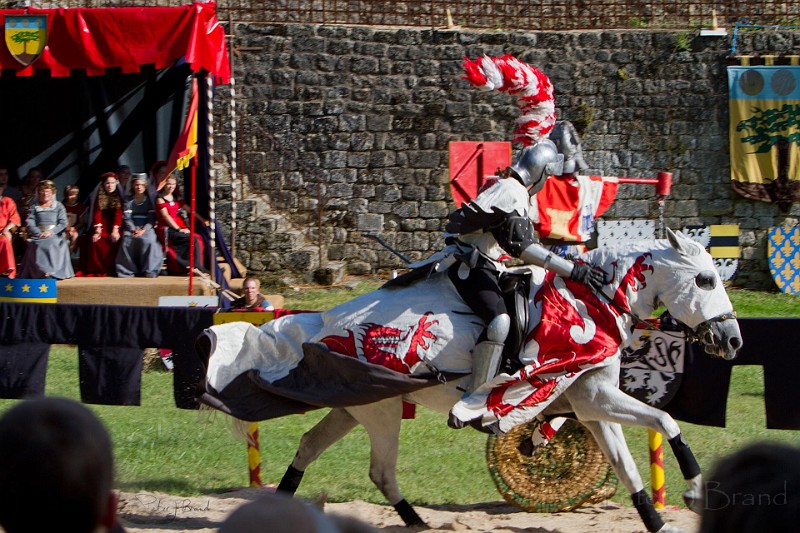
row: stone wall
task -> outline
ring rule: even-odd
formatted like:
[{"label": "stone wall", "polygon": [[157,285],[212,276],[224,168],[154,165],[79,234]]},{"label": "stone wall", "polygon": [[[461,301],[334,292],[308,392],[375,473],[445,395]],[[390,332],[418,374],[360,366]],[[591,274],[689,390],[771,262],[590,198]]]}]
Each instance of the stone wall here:
[{"label": "stone wall", "polygon": [[[509,53],[542,69],[554,82],[559,118],[572,120],[582,132],[586,159],[594,174],[653,177],[662,169],[673,173],[674,185],[664,213],[666,226],[677,229],[690,224],[740,224],[742,255],[734,285],[752,288],[773,288],[766,260],[766,231],[770,226],[797,223],[800,205],[783,214],[776,205],[743,199],[730,188],[728,152],[727,63],[732,37],[700,37],[695,33],[639,31],[551,32],[437,30],[307,25],[237,25],[232,29],[238,52],[235,61],[238,118],[238,148],[246,201],[238,205],[237,254],[246,266],[258,272],[290,270],[309,273],[322,264],[341,262],[351,274],[402,267],[403,261],[361,233],[374,232],[409,259],[420,259],[440,247],[443,223],[452,206],[448,183],[448,142],[455,140],[509,140],[519,108],[508,94],[477,91],[460,78],[462,58]],[[651,187],[623,185],[606,219],[657,218],[659,213]],[[800,51],[800,33],[754,32],[739,36],[738,51]],[[224,188],[230,148],[226,87],[218,88],[217,162]],[[230,207],[224,189],[220,210],[229,213]],[[230,224],[222,223],[230,237]]]}]

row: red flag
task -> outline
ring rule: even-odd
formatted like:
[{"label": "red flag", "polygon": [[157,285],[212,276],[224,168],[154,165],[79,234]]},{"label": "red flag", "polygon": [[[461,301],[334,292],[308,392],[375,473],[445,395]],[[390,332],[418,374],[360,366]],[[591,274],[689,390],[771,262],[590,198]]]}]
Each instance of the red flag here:
[{"label": "red flag", "polygon": [[[197,78],[192,79],[191,98],[187,112],[186,119],[182,130],[171,152],[167,161],[167,167],[171,173],[177,170],[182,170],[188,167],[191,160],[197,155],[198,101],[198,93]],[[162,182],[157,184],[157,188],[161,189],[164,183]]]}]

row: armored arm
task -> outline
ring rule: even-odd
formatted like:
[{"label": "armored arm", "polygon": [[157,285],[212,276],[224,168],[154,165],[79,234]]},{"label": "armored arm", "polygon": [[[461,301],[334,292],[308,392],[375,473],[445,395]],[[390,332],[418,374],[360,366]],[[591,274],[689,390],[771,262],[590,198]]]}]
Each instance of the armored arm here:
[{"label": "armored arm", "polygon": [[554,272],[560,276],[569,278],[572,274],[576,264],[549,251],[537,242],[535,242],[523,250],[519,256],[525,263],[535,265]]},{"label": "armored arm", "polygon": [[527,263],[550,270],[563,277],[577,281],[586,285],[595,291],[599,291],[605,283],[605,278],[603,273],[584,263],[575,263],[551,252],[542,246],[535,237],[532,223],[528,217],[509,217],[503,224],[493,229],[493,234],[502,248],[513,256],[521,259]]}]

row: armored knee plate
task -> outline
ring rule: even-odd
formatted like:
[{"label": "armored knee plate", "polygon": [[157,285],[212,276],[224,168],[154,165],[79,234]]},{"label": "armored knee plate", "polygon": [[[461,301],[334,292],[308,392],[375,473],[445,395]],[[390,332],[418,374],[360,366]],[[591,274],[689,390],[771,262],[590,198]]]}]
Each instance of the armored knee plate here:
[{"label": "armored knee plate", "polygon": [[468,393],[471,393],[481,385],[495,377],[499,370],[502,359],[502,352],[505,345],[501,342],[484,341],[476,345],[472,353],[473,362],[472,373]]}]

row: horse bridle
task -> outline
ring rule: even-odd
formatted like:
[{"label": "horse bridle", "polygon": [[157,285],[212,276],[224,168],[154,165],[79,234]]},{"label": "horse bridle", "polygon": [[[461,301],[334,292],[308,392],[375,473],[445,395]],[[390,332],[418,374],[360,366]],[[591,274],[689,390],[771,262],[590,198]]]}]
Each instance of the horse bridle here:
[{"label": "horse bridle", "polygon": [[[711,328],[714,323],[721,322],[731,319],[736,319],[737,315],[735,311],[726,312],[706,320],[701,323],[694,329],[670,316],[668,310],[666,313],[677,325],[681,334],[676,334],[671,331],[662,329],[651,322],[640,317],[630,310],[625,309],[620,305],[616,301],[603,291],[597,291],[598,295],[602,296],[608,303],[621,314],[630,316],[634,321],[636,325],[642,325],[644,329],[652,331],[658,331],[670,337],[685,339],[688,343],[701,342],[708,345],[713,345],[714,341]],[[712,335],[711,339],[706,340],[708,335]]]}]

